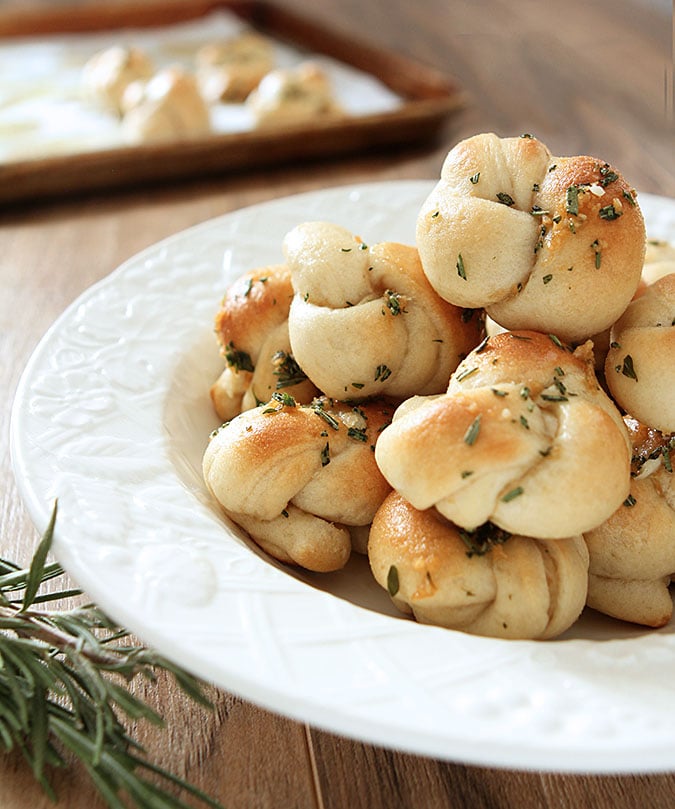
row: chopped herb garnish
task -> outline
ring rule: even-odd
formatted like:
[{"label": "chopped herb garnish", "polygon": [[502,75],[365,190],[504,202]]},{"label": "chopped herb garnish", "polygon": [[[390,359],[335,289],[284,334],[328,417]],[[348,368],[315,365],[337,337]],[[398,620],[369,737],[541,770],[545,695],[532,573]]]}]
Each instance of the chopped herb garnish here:
[{"label": "chopped herb garnish", "polygon": [[473,474],[473,470],[465,470],[461,472],[461,479],[465,479]]},{"label": "chopped herb garnish", "polygon": [[523,487],[519,486],[511,490],[501,497],[501,501],[507,503],[511,501],[519,496],[523,494]]},{"label": "chopped herb garnish", "polygon": [[253,279],[248,277],[245,289],[243,295],[244,297],[248,297],[251,291],[253,284]]},{"label": "chopped herb garnish", "polygon": [[341,252],[351,252],[352,248],[343,248],[345,247],[341,248]]},{"label": "chopped herb garnish", "polygon": [[628,354],[625,356],[621,370],[621,373],[625,376],[634,379],[637,383],[638,379],[634,367],[632,356]]},{"label": "chopped herb garnish", "polygon": [[278,390],[296,385],[301,383],[307,379],[306,375],[302,370],[292,355],[281,350],[274,353],[272,360],[272,364],[274,369],[273,373],[277,377],[276,388]]},{"label": "chopped herb garnish", "polygon": [[293,396],[285,392],[275,391],[272,395],[272,399],[278,402],[285,407],[296,407],[296,401]]},{"label": "chopped herb garnish", "polygon": [[552,274],[548,274],[544,275],[542,280],[545,285],[549,283],[552,280],[553,276]]},{"label": "chopped herb garnish", "polygon": [[465,280],[467,279],[462,255],[460,253],[457,258],[456,267],[458,275]]},{"label": "chopped herb garnish", "polygon": [[529,398],[530,392],[530,390],[528,386],[524,386],[520,391],[520,397],[525,400]]},{"label": "chopped herb garnish", "polygon": [[352,382],[351,385],[353,387],[356,389],[360,390],[361,389],[364,387],[364,383],[356,382]]},{"label": "chopped herb garnish", "polygon": [[595,254],[595,268],[599,269],[601,265],[601,250],[598,239],[591,243],[591,248]]},{"label": "chopped herb garnish", "polygon": [[466,369],[460,372],[460,374],[456,376],[456,381],[461,381],[465,379],[478,371],[478,367],[471,367],[473,368]]},{"label": "chopped herb garnish", "polygon": [[491,551],[494,546],[505,543],[511,536],[509,532],[489,522],[487,522],[473,530],[459,529],[459,535],[467,548],[467,555],[470,559],[474,556],[482,556]]},{"label": "chopped herb garnish", "polygon": [[670,449],[672,448],[673,438],[669,444],[670,445],[663,445],[662,452],[664,460],[664,465],[666,469],[671,474],[673,470],[672,464],[672,460],[670,454]]},{"label": "chopped herb garnish", "polygon": [[518,339],[524,341],[530,341],[533,339],[530,337],[525,335],[521,335],[516,333],[509,333],[510,335],[513,339]]},{"label": "chopped herb garnish", "polygon": [[384,294],[385,302],[393,316],[397,316],[408,312],[405,308],[405,300],[401,295],[401,294],[389,289],[387,289]]},{"label": "chopped herb garnish", "polygon": [[539,450],[539,454],[543,457],[547,457],[551,452],[553,448],[554,447],[550,446],[545,450]]},{"label": "chopped herb garnish", "polygon": [[622,193],[623,197],[633,206],[637,205],[633,195],[633,194],[629,192],[624,190]]},{"label": "chopped herb garnish", "polygon": [[606,164],[600,168],[600,174],[603,175],[599,182],[602,187],[606,187],[608,185],[612,182],[619,179],[619,175],[610,168],[608,164]]},{"label": "chopped herb garnish", "polygon": [[600,218],[606,220],[611,221],[617,219],[622,215],[622,211],[616,209],[612,203],[599,209],[598,214]]},{"label": "chopped herb garnish", "polygon": [[479,434],[480,428],[481,415],[479,414],[474,420],[465,433],[463,439],[466,444],[470,446],[474,444]]},{"label": "chopped herb garnish", "polygon": [[623,505],[627,507],[632,507],[636,504],[636,500],[634,496],[630,493],[627,498],[624,500]]},{"label": "chopped herb garnish", "polygon": [[559,366],[554,367],[554,372],[556,376],[561,377],[559,376],[564,376],[565,374],[564,370]]},{"label": "chopped herb garnish", "polygon": [[366,428],[349,427],[347,431],[347,437],[360,442],[367,442]]},{"label": "chopped herb garnish", "polygon": [[572,185],[567,188],[566,193],[566,205],[565,209],[567,213],[574,216],[578,216],[579,210],[579,202],[578,198],[579,194],[579,190],[578,186]]},{"label": "chopped herb garnish", "polygon": [[499,202],[506,205],[510,207],[516,204],[512,197],[508,194],[503,192],[498,192],[496,196]]},{"label": "chopped herb garnish", "polygon": [[399,578],[397,568],[393,565],[391,565],[388,571],[387,578],[387,589],[391,597],[395,596],[399,590]]},{"label": "chopped herb garnish", "polygon": [[538,253],[544,246],[544,237],[546,236],[547,230],[545,225],[542,225],[540,229],[539,236],[534,248],[534,254]]},{"label": "chopped herb garnish", "polygon": [[284,508],[281,512],[281,516],[288,518],[289,516],[289,512],[285,509]]},{"label": "chopped herb garnish", "polygon": [[310,409],[326,422],[332,429],[337,430],[339,429],[339,422],[335,417],[324,409],[323,404],[320,400],[316,400],[310,405]]},{"label": "chopped herb garnish", "polygon": [[480,172],[476,172],[475,174],[470,177],[470,182],[474,185],[478,183],[480,176]]},{"label": "chopped herb garnish", "polygon": [[378,380],[383,382],[390,377],[392,372],[390,368],[386,364],[382,364],[377,366],[375,374],[374,381],[378,381]]},{"label": "chopped herb garnish", "polygon": [[224,353],[225,359],[228,365],[238,371],[245,371],[254,372],[254,367],[250,355],[244,351],[237,350],[231,341],[226,348]]},{"label": "chopped herb garnish", "polygon": [[566,387],[563,382],[559,379],[555,378],[553,381],[553,383],[560,393],[560,394],[565,395],[567,392]]},{"label": "chopped herb garnish", "polygon": [[558,347],[562,349],[564,349],[564,345],[563,344],[557,336],[553,334],[548,335],[552,342]]},{"label": "chopped herb garnish", "polygon": [[439,216],[440,212],[441,211],[437,210],[435,212],[431,214],[431,218],[436,218]]},{"label": "chopped herb garnish", "polygon": [[551,394],[541,393],[541,399],[545,401],[554,402],[559,402],[568,401],[568,399],[565,395],[561,394]]},{"label": "chopped herb garnish", "polygon": [[329,444],[327,441],[324,447],[321,452],[321,464],[323,468],[330,463],[330,451]]},{"label": "chopped herb garnish", "polygon": [[621,344],[619,342],[613,341],[610,344],[610,348],[614,349],[618,349],[621,348]]},{"label": "chopped herb garnish", "polygon": [[548,215],[550,212],[547,210],[543,209],[539,206],[533,204],[531,211],[530,210],[531,215],[536,216],[541,216]]},{"label": "chopped herb garnish", "polygon": [[505,397],[509,394],[508,393],[507,391],[499,390],[500,389],[490,388],[493,393],[493,394],[499,397]]},{"label": "chopped herb garnish", "polygon": [[520,423],[524,428],[529,430],[529,424],[525,416],[521,415],[520,418]]}]

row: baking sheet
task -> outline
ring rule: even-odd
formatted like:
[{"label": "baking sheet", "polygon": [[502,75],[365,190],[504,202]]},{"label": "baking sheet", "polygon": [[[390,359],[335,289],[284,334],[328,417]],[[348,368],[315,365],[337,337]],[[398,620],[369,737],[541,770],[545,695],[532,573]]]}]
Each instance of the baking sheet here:
[{"label": "baking sheet", "polygon": [[[178,63],[190,72],[195,68],[195,55],[199,48],[209,43],[232,38],[251,29],[243,20],[227,10],[217,10],[197,20],[151,29],[127,29],[109,32],[25,38],[0,45],[0,75],[4,76],[0,90],[0,161],[22,160],[125,146],[120,120],[116,115],[96,105],[83,91],[82,70],[88,59],[103,49],[119,45],[136,47],[146,53],[158,69]],[[391,112],[401,107],[405,101],[375,77],[342,62],[272,39],[277,67],[292,67],[309,60],[320,65],[329,77],[338,101],[349,115],[355,116]],[[231,134],[255,130],[255,122],[249,108],[243,103],[218,103],[211,107],[211,121],[214,134]]]},{"label": "baking sheet", "polygon": [[[464,102],[456,82],[435,69],[332,30],[269,0],[176,0],[163,4],[151,2],[77,6],[77,14],[65,14],[63,5],[37,14],[0,15],[0,203],[204,176],[358,152],[381,146],[412,144],[433,138],[447,117]],[[212,106],[212,133],[185,140],[136,144],[125,143],[119,118],[95,107],[82,93],[82,67],[93,54],[111,45],[134,45],[146,51],[158,68],[177,63],[192,71],[198,47],[253,28],[273,42],[279,67],[314,61],[327,71],[338,99],[349,115],[303,122],[279,128],[254,128],[249,110],[242,104],[219,104]]]}]

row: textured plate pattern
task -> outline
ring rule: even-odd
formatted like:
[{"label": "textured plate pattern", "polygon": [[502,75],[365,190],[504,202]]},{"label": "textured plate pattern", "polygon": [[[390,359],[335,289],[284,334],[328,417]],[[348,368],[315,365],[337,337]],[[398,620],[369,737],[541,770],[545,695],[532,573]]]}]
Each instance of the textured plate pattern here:
[{"label": "textured plate pattern", "polygon": [[[397,617],[358,559],[343,573],[324,577],[301,576],[267,560],[212,507],[201,480],[201,455],[215,422],[206,391],[221,368],[210,324],[227,283],[245,270],[280,260],[282,236],[299,222],[322,218],[346,225],[370,243],[385,239],[413,243],[416,213],[432,185],[413,181],[336,188],[270,202],[203,223],[137,255],[81,297],[51,328],[33,355],[20,384],[13,413],[12,448],[16,476],[28,508],[39,529],[45,527],[54,497],[60,500],[55,553],[78,582],[113,617],[189,670],[268,708],[354,738],[438,757],[491,765],[581,771],[649,771],[675,768],[675,680],[666,674],[675,666],[673,627],[648,633],[594,616],[587,616],[560,640],[544,643],[491,640],[422,625]],[[641,195],[650,237],[675,240],[675,201]]]}]

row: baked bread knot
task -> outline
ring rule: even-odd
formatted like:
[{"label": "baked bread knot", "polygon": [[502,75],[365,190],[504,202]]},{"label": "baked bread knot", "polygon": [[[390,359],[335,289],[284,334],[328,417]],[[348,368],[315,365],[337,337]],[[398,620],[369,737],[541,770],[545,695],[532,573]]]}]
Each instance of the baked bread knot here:
[{"label": "baked bread knot", "polygon": [[217,414],[224,422],[270,398],[275,391],[284,391],[300,402],[309,403],[318,393],[316,387],[311,383],[295,361],[291,351],[288,330],[288,315],[293,294],[289,271],[285,265],[270,265],[243,274],[227,289],[215,318],[215,330],[221,353],[228,364],[210,390],[212,401]]},{"label": "baked bread knot", "polygon": [[346,113],[335,97],[333,86],[328,75],[319,65],[311,62],[305,62],[293,67],[277,68],[267,73],[247,99],[245,104],[252,114],[257,128],[277,127],[344,117]]},{"label": "baked bread knot", "polygon": [[135,81],[128,85],[122,98],[122,134],[128,143],[142,143],[181,140],[205,135],[211,132],[211,122],[209,109],[200,92],[195,77],[175,65],[159,71],[147,81]]},{"label": "baked bread knot", "polygon": [[648,425],[664,432],[675,432],[675,302],[675,272],[660,278],[652,284],[631,304],[613,326],[610,333],[610,345],[605,364],[605,376],[610,393],[624,411]]},{"label": "baked bread knot", "polygon": [[484,307],[490,316],[506,329],[527,329],[554,333],[567,342],[579,342],[609,327],[626,308],[639,283],[645,248],[645,226],[635,193],[615,169],[603,161],[588,156],[553,157],[546,146],[534,137],[500,138],[488,132],[460,142],[448,153],[441,171],[441,179],[422,206],[417,219],[417,243],[425,273],[442,298],[462,307]]},{"label": "baked bread knot", "polygon": [[122,115],[122,99],[128,86],[138,80],[148,80],[154,74],[154,65],[151,59],[143,50],[134,47],[112,46],[96,53],[85,63],[82,74],[82,87],[86,98],[120,116]]},{"label": "baked bread knot", "polygon": [[675,434],[666,435],[641,424],[637,420],[626,417],[634,445],[633,468],[630,495],[611,517],[600,526],[584,535],[590,553],[588,605],[601,612],[622,620],[652,627],[667,625],[672,616],[673,604],[669,588],[675,569],[675,486],[673,468],[675,460]]},{"label": "baked bread knot", "polygon": [[369,246],[343,227],[325,222],[307,222],[296,227],[286,235],[283,247],[292,277],[294,296],[289,315],[289,333],[294,356],[307,375],[324,394],[341,399],[384,395],[403,398],[416,393],[437,393],[445,390],[450,376],[460,360],[482,338],[482,321],[477,312],[461,310],[440,299],[426,280],[415,247],[385,242]]},{"label": "baked bread knot", "polygon": [[244,32],[236,36],[221,42],[208,43],[198,50],[195,57],[197,81],[203,96],[208,103],[227,102],[243,102],[258,85],[262,78],[274,68],[276,57],[273,43],[266,37],[254,32]]},{"label": "baked bread knot", "polygon": [[351,553],[350,527],[359,528],[370,524],[377,509],[390,489],[375,464],[373,448],[379,432],[390,420],[393,410],[386,402],[372,402],[356,407],[321,397],[308,406],[298,405],[288,394],[278,393],[267,404],[241,414],[214,433],[203,458],[204,478],[208,488],[230,518],[248,532],[255,542],[276,559],[320,572],[342,569]]},{"label": "baked bread knot", "polygon": [[381,586],[387,589],[395,605],[404,612],[413,614],[418,621],[485,636],[515,639],[546,639],[558,636],[575,622],[585,605],[587,588],[588,552],[581,536],[548,541],[510,534],[489,524],[469,533],[443,519],[435,510],[418,511],[397,493],[392,493],[385,500],[375,516],[371,528],[368,547],[369,560],[374,577]]},{"label": "baked bread knot", "polygon": [[388,482],[420,511],[435,506],[446,518],[466,529],[473,529],[489,521],[513,534],[548,539],[575,536],[600,524],[613,513],[629,494],[631,452],[627,433],[618,410],[596,382],[590,342],[571,352],[556,338],[534,332],[508,332],[489,337],[458,366],[444,396],[410,398],[397,409],[392,423],[381,435],[376,448],[376,460]]}]

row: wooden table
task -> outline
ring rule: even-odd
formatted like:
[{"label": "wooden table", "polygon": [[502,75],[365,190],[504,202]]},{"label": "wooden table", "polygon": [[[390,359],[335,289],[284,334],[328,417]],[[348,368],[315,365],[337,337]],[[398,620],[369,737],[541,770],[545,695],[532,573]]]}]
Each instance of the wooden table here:
[{"label": "wooden table", "polygon": [[[466,107],[451,118],[440,139],[428,145],[384,150],[305,165],[286,166],[176,184],[17,205],[0,211],[0,387],[2,391],[0,475],[2,555],[27,562],[37,537],[15,488],[8,451],[9,413],[19,375],[38,340],[61,311],[87,288],[142,248],[188,226],[252,203],[302,191],[361,181],[437,177],[444,154],[457,140],[480,131],[494,131],[503,136],[534,132],[557,154],[587,153],[614,163],[638,190],[675,197],[675,138],[670,11],[664,1],[628,0],[610,5],[594,0],[549,4],[527,0],[476,0],[452,3],[442,0],[391,3],[386,0],[314,0],[310,10],[321,20],[428,63],[456,77],[469,95]],[[403,807],[594,807],[598,809],[673,805],[675,775],[585,776],[494,770],[432,760],[361,744],[273,715],[228,693],[215,693],[215,712],[207,715],[191,705],[163,678],[146,696],[168,720],[169,729],[161,732],[140,728],[138,733],[155,761],[187,777],[229,807],[275,807],[307,809],[369,809]],[[0,806],[5,809],[38,809],[52,805],[42,794],[20,756],[0,758]],[[94,809],[103,805],[78,767],[56,778],[60,809]],[[302,0],[288,4],[303,10]]]}]

